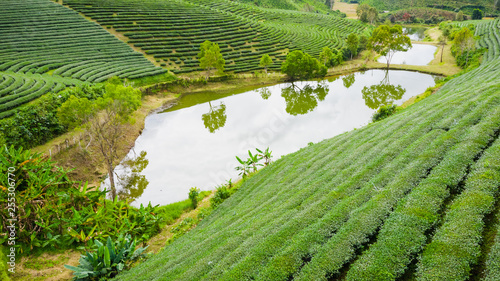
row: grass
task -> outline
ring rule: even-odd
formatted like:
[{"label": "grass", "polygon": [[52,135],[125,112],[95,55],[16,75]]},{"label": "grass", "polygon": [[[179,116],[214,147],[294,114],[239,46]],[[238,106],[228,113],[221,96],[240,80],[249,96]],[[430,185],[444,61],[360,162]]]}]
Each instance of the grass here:
[{"label": "grass", "polygon": [[[483,255],[480,246],[484,226],[479,222],[494,209],[490,207],[499,197],[490,193],[495,184],[488,179],[496,179],[500,174],[493,159],[500,159],[498,147],[500,126],[500,59],[496,58],[474,70],[450,80],[434,94],[384,120],[301,149],[276,161],[242,184],[237,192],[187,234],[177,239],[157,255],[120,276],[116,280],[335,280],[340,278],[350,280],[391,280],[407,274],[411,277],[429,281],[437,271],[446,280],[453,280],[454,276],[465,276],[478,264],[477,255]],[[454,253],[459,256],[461,262],[444,268],[444,262],[431,262]],[[417,262],[417,272],[409,272],[409,266]],[[463,244],[463,252],[452,250]],[[470,216],[461,215],[460,209],[466,211]]]}]

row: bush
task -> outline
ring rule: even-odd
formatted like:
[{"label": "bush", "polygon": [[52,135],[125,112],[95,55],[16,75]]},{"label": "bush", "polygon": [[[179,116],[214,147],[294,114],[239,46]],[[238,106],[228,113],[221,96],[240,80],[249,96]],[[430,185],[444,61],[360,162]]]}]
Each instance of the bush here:
[{"label": "bush", "polygon": [[484,15],[482,10],[478,9],[474,9],[472,15],[472,20],[480,20],[482,19]]},{"label": "bush", "polygon": [[109,236],[105,245],[96,239],[95,244],[94,251],[87,251],[85,255],[82,255],[79,261],[80,263],[77,267],[65,265],[66,268],[75,271],[74,274],[73,280],[78,281],[100,280],[114,277],[120,272],[129,268],[132,263],[140,257],[144,256],[143,252],[149,247],[135,249],[136,247],[136,239],[132,240],[130,235],[123,236],[121,234],[114,243]]},{"label": "bush", "polygon": [[230,197],[230,193],[226,186],[224,184],[216,189],[216,191],[213,197],[210,199],[212,208],[216,208],[219,205],[225,200]]},{"label": "bush", "polygon": [[4,252],[4,249],[2,245],[0,245],[0,280],[4,281],[8,281],[11,279],[8,277],[7,270],[7,258]]},{"label": "bush", "polygon": [[372,116],[372,121],[374,122],[382,120],[394,114],[395,113],[397,108],[396,105],[386,105],[381,107],[380,107],[376,113]]},{"label": "bush", "polygon": [[191,201],[191,205],[193,209],[197,209],[196,208],[198,204],[199,189],[195,187],[192,187],[189,192],[189,198]]}]

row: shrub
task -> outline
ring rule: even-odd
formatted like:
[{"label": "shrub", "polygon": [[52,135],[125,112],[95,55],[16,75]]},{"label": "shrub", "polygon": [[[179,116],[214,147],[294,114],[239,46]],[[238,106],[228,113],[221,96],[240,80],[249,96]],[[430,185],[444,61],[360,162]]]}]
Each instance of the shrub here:
[{"label": "shrub", "polygon": [[230,197],[230,193],[226,186],[224,184],[216,189],[216,191],[213,197],[210,199],[212,208],[215,208],[228,198]]},{"label": "shrub", "polygon": [[286,61],[282,64],[281,71],[288,75],[289,79],[293,80],[314,78],[315,77],[324,77],[327,72],[327,67],[321,64],[317,59],[310,56],[310,55],[299,50],[290,52],[287,56]]},{"label": "shrub", "polygon": [[189,199],[191,200],[191,204],[193,209],[197,209],[196,208],[198,204],[199,189],[195,187],[192,187],[189,192]]},{"label": "shrub", "polygon": [[472,15],[472,20],[481,20],[483,17],[483,11],[479,9],[474,9]]},{"label": "shrub", "polygon": [[397,108],[396,105],[386,105],[381,107],[380,107],[376,113],[372,116],[372,121],[374,122],[382,120],[394,114],[395,113]]},{"label": "shrub", "polygon": [[[150,205],[145,207],[135,208],[122,201],[114,202],[105,200],[106,191],[94,191],[88,190],[86,185],[80,186],[69,179],[67,175],[68,171],[56,166],[54,162],[38,153],[32,153],[28,150],[10,148],[4,147],[0,157],[0,186],[6,186],[14,179],[16,191],[16,206],[15,210],[17,217],[16,247],[20,248],[20,253],[30,252],[36,249],[55,247],[63,248],[86,245],[93,239],[105,238],[109,236],[114,237],[119,233],[125,233],[133,235],[142,241],[148,239],[159,231],[161,220],[155,213],[156,209]],[[0,233],[6,233],[9,214],[7,206],[8,192],[0,192]],[[0,245],[6,242],[8,236],[0,236]],[[10,182],[8,171],[12,174]]]},{"label": "shrub", "polygon": [[120,272],[130,267],[133,262],[144,255],[143,252],[150,246],[136,249],[136,239],[132,240],[131,235],[120,235],[114,243],[109,236],[105,245],[96,239],[95,246],[93,251],[88,251],[79,260],[80,264],[76,267],[68,265],[64,265],[67,268],[74,271],[74,275],[73,280],[80,281],[100,280],[114,277]]}]

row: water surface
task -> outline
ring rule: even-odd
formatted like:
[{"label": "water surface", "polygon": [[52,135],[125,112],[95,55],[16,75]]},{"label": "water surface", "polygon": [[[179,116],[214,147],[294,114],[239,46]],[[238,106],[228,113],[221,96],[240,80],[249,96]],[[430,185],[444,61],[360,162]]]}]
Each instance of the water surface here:
[{"label": "water surface", "polygon": [[[412,48],[405,52],[396,52],[393,57],[390,63],[393,64],[419,65],[426,65],[434,59],[434,55],[437,49],[437,46],[423,44],[419,44],[413,43]],[[378,60],[378,62],[385,63],[387,62],[386,58],[382,55]]]},{"label": "water surface", "polygon": [[135,199],[134,206],[141,203],[166,204],[186,199],[190,188],[197,187],[203,190],[213,189],[231,178],[234,180],[239,177],[234,169],[238,164],[234,156],[246,159],[250,150],[270,148],[275,160],[281,156],[295,151],[311,142],[318,142],[369,123],[372,115],[380,106],[392,103],[399,104],[411,97],[424,92],[426,88],[435,84],[435,76],[413,72],[399,71],[370,70],[365,72],[331,78],[321,81],[312,81],[281,84],[249,91],[231,96],[223,96],[206,93],[188,95],[181,99],[179,105],[165,112],[148,116],[145,121],[145,129],[136,141],[134,149],[129,153],[128,158],[137,158],[137,166],[133,160],[128,162],[133,165],[124,172],[123,166],[116,169],[117,173],[128,182],[128,187],[121,190],[121,196]]}]

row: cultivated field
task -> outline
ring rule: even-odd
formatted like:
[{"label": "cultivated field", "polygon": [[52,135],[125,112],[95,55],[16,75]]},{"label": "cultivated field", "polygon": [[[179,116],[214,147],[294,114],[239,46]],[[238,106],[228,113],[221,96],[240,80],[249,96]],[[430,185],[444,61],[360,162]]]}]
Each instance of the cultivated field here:
[{"label": "cultivated field", "polygon": [[197,56],[200,44],[206,40],[218,43],[226,63],[226,70],[237,72],[257,70],[260,58],[264,54],[269,54],[275,62],[270,69],[279,69],[288,51],[298,49],[317,56],[323,47],[340,48],[344,46],[347,34],[368,32],[368,28],[359,22],[343,19],[335,15],[328,15],[271,9],[264,9],[250,5],[222,0],[210,1],[206,0],[196,1],[192,0],[178,1],[127,0],[115,1],[89,0],[65,0],[64,4],[98,22],[103,26],[111,28],[127,37],[128,43],[143,50],[164,66],[171,69],[176,73],[192,72],[200,70]]}]

